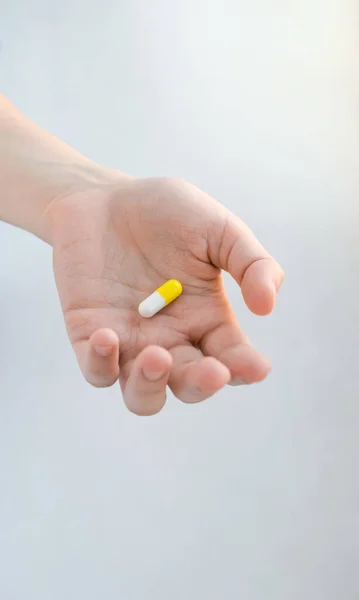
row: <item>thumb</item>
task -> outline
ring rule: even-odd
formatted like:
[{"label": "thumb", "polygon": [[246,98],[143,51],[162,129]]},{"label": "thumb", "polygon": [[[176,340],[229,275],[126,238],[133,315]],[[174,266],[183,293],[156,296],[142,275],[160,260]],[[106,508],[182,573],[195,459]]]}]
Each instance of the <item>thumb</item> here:
[{"label": "thumb", "polygon": [[249,228],[237,217],[228,211],[208,237],[209,245],[209,255],[212,262],[215,266],[230,273],[240,286],[244,300],[250,310],[257,315],[267,315],[273,310],[277,293],[283,281],[284,273],[280,266],[262,246]]}]

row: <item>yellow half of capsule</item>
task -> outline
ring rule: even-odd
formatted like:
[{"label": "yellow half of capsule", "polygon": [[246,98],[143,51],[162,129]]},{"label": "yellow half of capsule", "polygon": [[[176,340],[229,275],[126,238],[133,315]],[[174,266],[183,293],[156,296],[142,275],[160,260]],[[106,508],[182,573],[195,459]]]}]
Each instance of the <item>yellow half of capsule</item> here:
[{"label": "yellow half of capsule", "polygon": [[165,301],[166,305],[170,303],[182,294],[182,286],[180,282],[176,280],[172,279],[166,282],[157,289],[156,288],[156,292],[160,294]]}]

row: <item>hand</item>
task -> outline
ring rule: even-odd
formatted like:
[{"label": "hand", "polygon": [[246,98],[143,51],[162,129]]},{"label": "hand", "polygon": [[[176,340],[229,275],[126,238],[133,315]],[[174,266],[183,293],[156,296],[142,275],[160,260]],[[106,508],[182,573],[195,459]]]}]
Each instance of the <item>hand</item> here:
[{"label": "hand", "polygon": [[[119,379],[127,406],[134,413],[144,415],[156,414],[165,404],[167,383],[178,398],[190,404],[206,399],[227,384],[253,383],[262,380],[271,368],[267,360],[252,347],[240,327],[227,299],[221,274],[222,269],[229,272],[241,288],[244,300],[251,311],[259,315],[269,314],[274,306],[276,294],[283,280],[283,271],[259,243],[249,229],[223,206],[193,186],[181,181],[166,179],[139,180],[120,176],[113,181],[55,199],[51,204],[47,214],[54,252],[54,271],[69,336],[85,378],[95,386],[110,386]],[[139,303],[165,281],[172,278],[178,279],[183,285],[183,295],[151,319],[141,319],[137,310]]]}]

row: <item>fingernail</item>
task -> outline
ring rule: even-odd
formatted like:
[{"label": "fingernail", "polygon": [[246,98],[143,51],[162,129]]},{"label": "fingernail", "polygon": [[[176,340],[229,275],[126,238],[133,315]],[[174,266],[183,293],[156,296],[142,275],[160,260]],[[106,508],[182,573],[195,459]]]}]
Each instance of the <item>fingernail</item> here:
[{"label": "fingernail", "polygon": [[146,379],[153,382],[160,380],[166,373],[167,372],[159,372],[143,371],[143,374]]},{"label": "fingernail", "polygon": [[246,382],[242,379],[244,378],[238,377],[233,377],[229,383],[229,385],[233,386],[246,385]]},{"label": "fingernail", "polygon": [[279,287],[281,287],[275,284],[277,283],[274,283],[273,286],[273,298],[275,303],[277,296],[279,292]]},{"label": "fingernail", "polygon": [[105,357],[111,354],[113,346],[109,345],[103,346],[95,346],[94,348],[97,354],[98,354],[101,356]]}]

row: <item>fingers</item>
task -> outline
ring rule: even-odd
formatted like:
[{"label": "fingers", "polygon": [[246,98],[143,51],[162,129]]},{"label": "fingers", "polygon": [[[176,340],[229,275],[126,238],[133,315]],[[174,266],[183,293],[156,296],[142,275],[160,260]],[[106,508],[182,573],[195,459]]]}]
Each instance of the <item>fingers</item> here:
[{"label": "fingers", "polygon": [[126,364],[121,372],[121,384],[126,405],[130,411],[138,415],[145,416],[153,415],[159,412],[164,406],[166,399],[166,388],[172,364],[172,358],[169,352],[163,348],[158,346],[148,346],[132,361]]},{"label": "fingers", "polygon": [[171,354],[173,359],[173,366],[169,381],[169,385],[174,394],[181,400],[186,403],[196,403],[204,400],[210,397],[230,381],[231,376],[228,368],[213,357],[204,357],[200,351],[194,347],[189,345],[182,345],[171,350]]},{"label": "fingers", "polygon": [[93,333],[88,341],[81,341],[74,345],[80,366],[84,376],[89,383],[96,387],[105,387],[113,385],[117,381],[119,374],[119,342],[117,334],[112,329],[99,329]]},{"label": "fingers", "polygon": [[[125,402],[129,410],[135,414],[145,416],[154,415],[162,409],[166,400],[166,386],[169,385],[175,395],[185,403],[196,403],[207,399],[229,382],[231,376],[228,368],[212,357],[204,357],[199,350],[190,345],[176,347],[169,352],[162,347],[154,346],[148,346],[132,361],[126,364],[121,372],[121,381]],[[128,377],[126,382],[126,372]]]},{"label": "fingers", "polygon": [[229,272],[241,287],[244,299],[249,309],[256,314],[261,315],[269,314],[273,310],[277,293],[283,281],[284,275],[282,268],[269,254],[262,246],[248,227],[239,219],[230,213],[227,213],[221,233],[215,230],[209,238],[209,253],[211,261],[218,267]]},{"label": "fingers", "polygon": [[166,389],[167,383],[175,395],[185,403],[197,403],[210,397],[230,381],[231,375],[229,369],[213,357],[204,357],[199,350],[190,345],[177,346],[169,352],[159,346],[150,346],[144,349],[135,360],[125,365],[124,369],[129,375],[126,383],[125,375],[121,374],[122,384],[125,402],[130,411],[138,415],[152,415],[158,413],[164,406],[166,399]]},{"label": "fingers", "polygon": [[271,313],[274,307],[277,293],[282,283],[284,275],[280,266],[271,258],[262,258],[254,261],[245,269],[240,280],[243,297],[249,309],[254,313],[258,315],[266,315]]},{"label": "fingers", "polygon": [[203,354],[214,357],[228,368],[231,374],[231,385],[248,384],[258,382],[264,379],[270,370],[270,363],[265,357],[251,346],[247,338],[236,323],[223,323],[208,333],[202,338],[200,346]]}]

